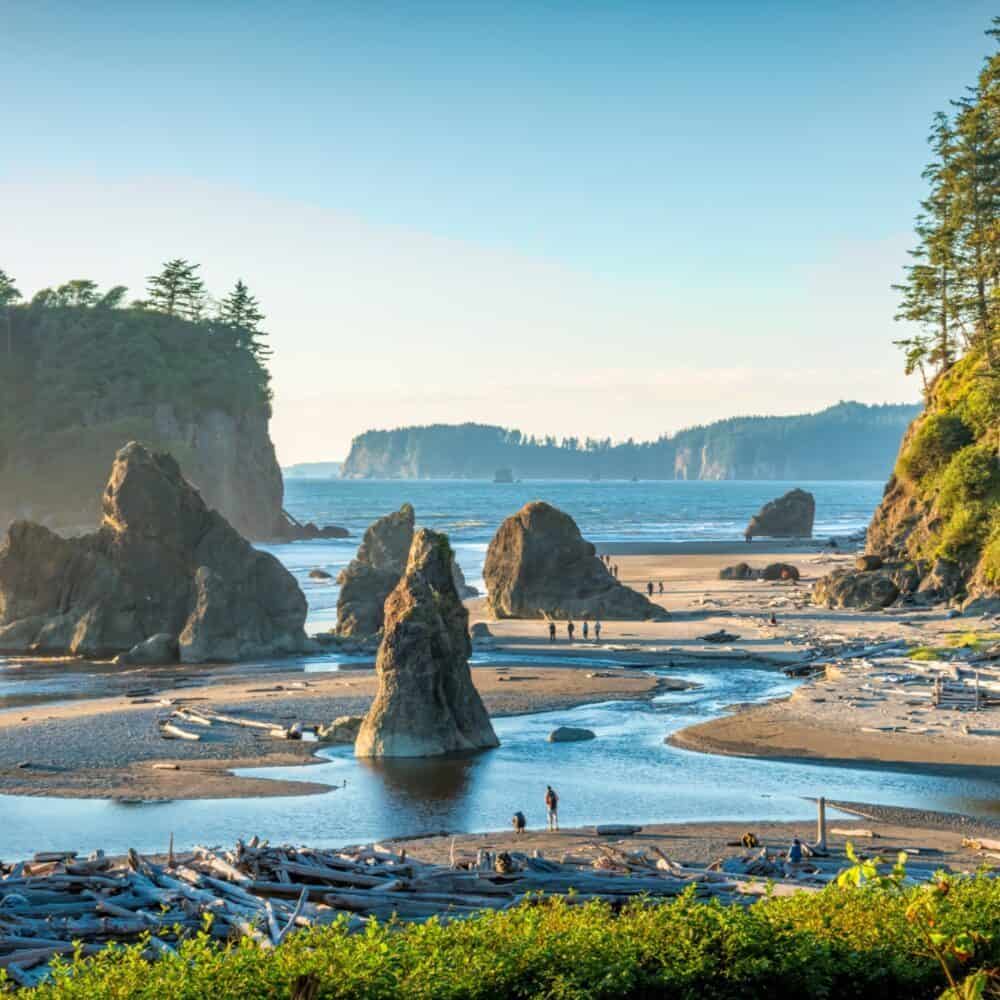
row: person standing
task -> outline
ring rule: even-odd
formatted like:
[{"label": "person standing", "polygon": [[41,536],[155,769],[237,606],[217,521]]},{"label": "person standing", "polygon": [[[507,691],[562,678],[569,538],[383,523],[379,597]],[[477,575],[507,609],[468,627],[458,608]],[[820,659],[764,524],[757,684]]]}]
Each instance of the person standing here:
[{"label": "person standing", "polygon": [[575,626],[571,620],[567,622],[567,632],[569,641],[572,642],[574,638]]},{"label": "person standing", "polygon": [[602,626],[599,619],[595,621],[594,630],[595,642],[599,642],[600,640]]},{"label": "person standing", "polygon": [[556,626],[554,621],[550,621],[548,625],[549,636],[550,642],[556,642]]},{"label": "person standing", "polygon": [[582,625],[582,634],[585,642],[588,638],[589,622],[585,619]]},{"label": "person standing", "polygon": [[664,594],[664,585],[663,580],[659,581],[659,594]]},{"label": "person standing", "polygon": [[651,580],[647,584],[647,593],[649,598],[651,599],[653,595],[654,591],[654,586]]},{"label": "person standing", "polygon": [[545,801],[549,831],[556,831],[559,829],[558,818],[558,795],[550,785],[546,788]]},{"label": "person standing", "polygon": [[519,810],[512,816],[512,824],[516,835],[522,835],[526,826],[526,819],[523,813]]}]

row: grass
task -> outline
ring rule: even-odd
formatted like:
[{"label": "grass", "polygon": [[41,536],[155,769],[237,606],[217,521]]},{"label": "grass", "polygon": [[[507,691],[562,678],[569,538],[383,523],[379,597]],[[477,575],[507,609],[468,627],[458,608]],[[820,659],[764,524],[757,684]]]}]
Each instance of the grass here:
[{"label": "grass", "polygon": [[[183,941],[174,953],[152,962],[144,958],[142,945],[112,948],[92,959],[78,959],[59,964],[52,983],[20,992],[21,1000],[150,1000],[168,997],[174,1000],[286,1000],[300,976],[315,980],[318,998],[493,1000],[536,997],[551,1000],[602,1000],[606,998],[674,998],[678,1000],[727,1000],[782,997],[916,999],[938,997],[944,988],[942,969],[913,915],[928,897],[928,887],[896,891],[866,885],[764,900],[748,908],[697,902],[689,895],[665,904],[634,903],[617,913],[603,902],[539,901],[461,921],[400,925],[369,923],[364,933],[349,935],[342,923],[300,932],[272,951],[244,942],[219,948],[206,933]],[[980,876],[956,880],[933,900],[936,934],[974,936],[975,945],[953,971],[961,974],[1000,963],[1000,881]]]},{"label": "grass", "polygon": [[978,651],[1000,640],[1000,632],[967,632],[955,634],[948,637],[946,646],[927,646],[915,647],[909,651],[907,655],[910,660],[927,661],[946,659],[953,652],[958,649],[966,649],[974,651]]}]

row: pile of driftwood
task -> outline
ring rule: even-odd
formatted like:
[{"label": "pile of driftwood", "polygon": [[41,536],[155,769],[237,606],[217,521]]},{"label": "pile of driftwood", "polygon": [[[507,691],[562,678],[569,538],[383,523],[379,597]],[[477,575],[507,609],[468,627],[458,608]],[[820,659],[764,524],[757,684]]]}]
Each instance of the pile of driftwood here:
[{"label": "pile of driftwood", "polygon": [[142,941],[149,956],[173,951],[179,940],[205,927],[220,940],[248,936],[264,947],[273,947],[295,928],[328,923],[344,916],[349,931],[362,928],[367,917],[413,921],[437,915],[446,921],[556,895],[574,904],[600,899],[619,907],[635,897],[671,898],[692,887],[697,897],[747,904],[766,892],[813,891],[833,878],[844,865],[843,859],[811,858],[799,865],[789,865],[779,852],[762,850],[720,860],[708,868],[689,867],[672,860],[656,847],[629,853],[612,844],[597,841],[558,861],[520,852],[479,850],[475,855],[461,856],[453,845],[450,865],[422,862],[384,844],[331,850],[273,846],[255,839],[229,850],[203,848],[157,861],[132,851],[115,861],[98,852],[83,860],[73,853],[42,853],[30,861],[0,867],[0,965],[17,985],[32,985],[44,978],[52,957],[72,954],[78,941],[84,954],[93,954],[109,944]]},{"label": "pile of driftwood", "polygon": [[[215,712],[208,712],[189,707],[176,708],[168,717],[158,721],[161,736],[166,739],[178,739],[197,742],[201,740],[204,729],[214,724],[234,726],[253,729],[265,733],[274,739],[302,740],[305,730],[301,723],[295,722],[287,726],[269,722],[226,715]],[[184,724],[203,728],[201,732],[196,729],[184,728]]]}]

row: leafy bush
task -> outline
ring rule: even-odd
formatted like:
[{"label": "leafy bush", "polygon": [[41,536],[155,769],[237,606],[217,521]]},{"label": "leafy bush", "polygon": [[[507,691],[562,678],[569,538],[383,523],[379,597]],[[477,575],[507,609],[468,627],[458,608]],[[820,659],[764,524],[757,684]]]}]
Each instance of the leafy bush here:
[{"label": "leafy bush", "polygon": [[973,436],[967,425],[958,417],[949,413],[932,413],[924,418],[913,438],[899,459],[899,471],[908,479],[919,481],[933,475],[942,469],[956,452],[972,442]]},{"label": "leafy bush", "polygon": [[953,513],[964,506],[989,499],[1000,500],[1000,468],[995,449],[987,442],[964,447],[954,455],[942,474],[939,485],[939,509],[946,514]]},{"label": "leafy bush", "polygon": [[[697,902],[690,895],[666,904],[633,903],[616,915],[608,904],[554,900],[446,924],[436,920],[401,927],[370,922],[363,934],[348,934],[345,923],[301,932],[270,952],[248,943],[218,948],[207,934],[182,942],[175,953],[152,963],[142,957],[142,946],[109,950],[94,959],[77,959],[58,967],[53,983],[19,994],[25,1000],[115,1000],[127,998],[286,1000],[297,977],[313,975],[322,998],[468,998],[545,997],[559,1000],[656,997],[715,1000],[808,996],[919,1000],[939,996],[945,986],[939,951],[929,947],[924,926],[913,915],[933,906],[934,933],[950,946],[946,961],[955,963],[955,974],[1000,962],[1000,882],[983,877],[957,881],[932,897],[926,888],[907,890],[871,882],[860,864],[859,887],[764,900],[749,908]],[[950,945],[969,940],[969,954]]]}]

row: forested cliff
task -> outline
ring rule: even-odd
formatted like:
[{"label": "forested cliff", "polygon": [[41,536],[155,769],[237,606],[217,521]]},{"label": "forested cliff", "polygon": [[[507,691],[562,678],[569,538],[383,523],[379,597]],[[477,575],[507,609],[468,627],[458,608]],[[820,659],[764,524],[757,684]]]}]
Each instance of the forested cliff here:
[{"label": "forested cliff", "polygon": [[528,437],[516,430],[477,424],[418,426],[386,431],[368,431],[355,438],[343,469],[344,476],[385,478],[492,477],[497,469],[510,468],[516,478],[765,479],[882,479],[889,473],[905,427],[920,410],[914,405],[869,406],[851,402],[838,404],[818,413],[786,417],[738,417],[688,429],[650,442],[623,442]]},{"label": "forested cliff", "polygon": [[123,306],[124,288],[102,292],[90,281],[76,281],[38,293],[30,302],[23,302],[12,278],[0,271],[0,527],[15,517],[30,518],[65,531],[89,530],[97,524],[102,489],[117,450],[132,439],[171,453],[210,505],[218,509],[245,535],[256,538],[272,537],[279,525],[283,485],[268,429],[270,406],[266,354],[256,328],[261,316],[243,283],[207,317],[208,306],[194,266],[176,260],[151,280],[148,299]]}]

